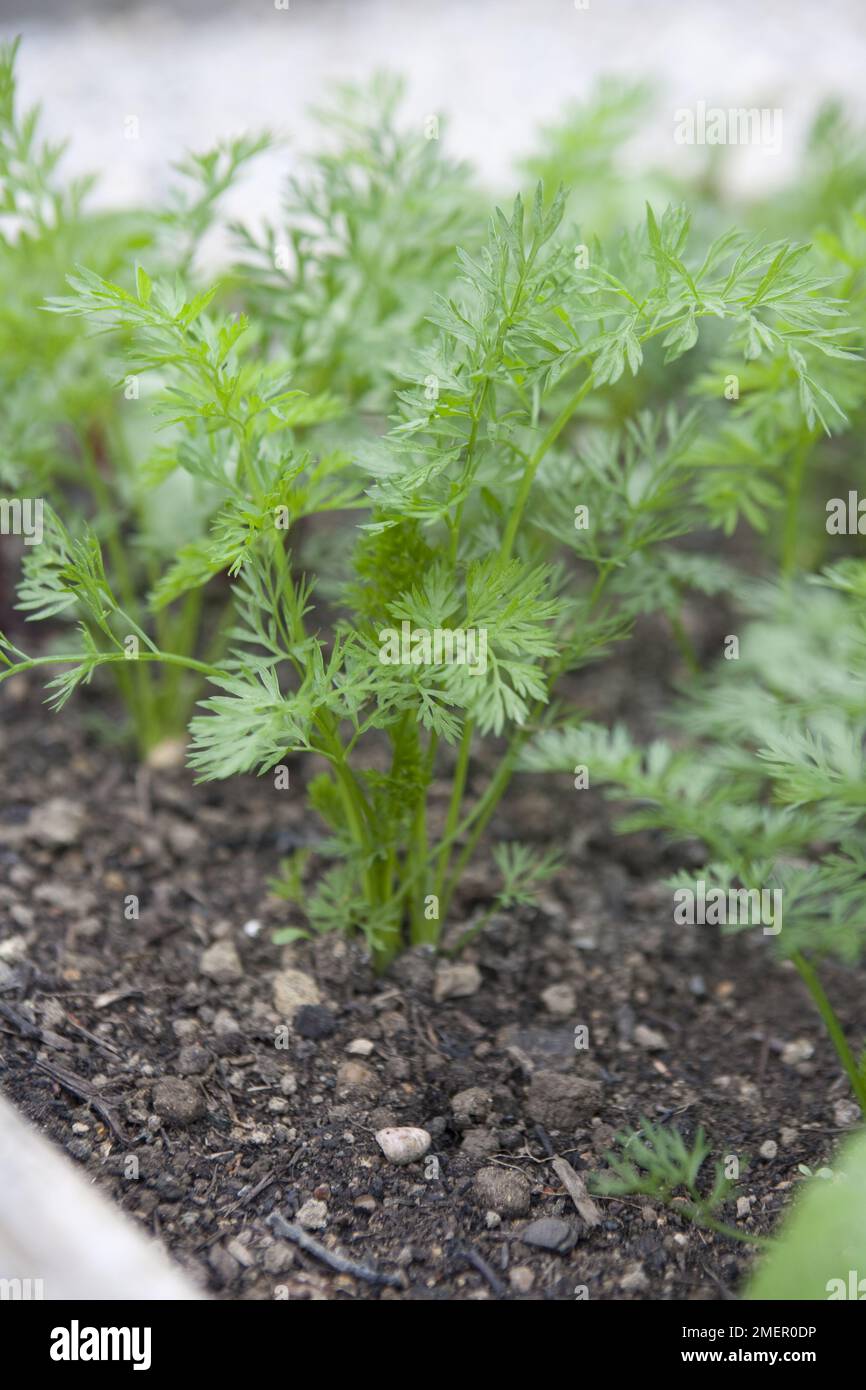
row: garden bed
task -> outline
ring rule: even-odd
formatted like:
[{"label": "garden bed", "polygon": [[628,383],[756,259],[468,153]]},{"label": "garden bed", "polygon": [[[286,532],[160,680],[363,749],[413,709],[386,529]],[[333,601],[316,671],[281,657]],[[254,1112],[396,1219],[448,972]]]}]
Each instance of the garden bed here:
[{"label": "garden bed", "polygon": [[[855,481],[866,417],[866,140],[840,102],[814,112],[787,183],[736,196],[737,157],[688,119],[687,91],[606,78],[512,153],[516,168],[495,193],[451,152],[435,111],[419,120],[419,89],[385,73],[322,90],[313,132],[290,145],[252,120],[169,167],[146,109],[123,118],[123,132],[162,170],[158,195],[101,211],[18,94],[19,44],[0,43],[0,225],[6,425],[0,459],[0,745],[7,794],[0,806],[0,1086],[16,1109],[0,1104],[0,1296],[21,1223],[51,1249],[54,1204],[15,1195],[34,1175],[14,1136],[27,1117],[59,1148],[70,1192],[93,1186],[172,1257],[177,1288],[220,1299],[754,1300],[858,1298],[866,1243],[866,1133],[839,1144],[866,1116],[866,858],[864,852],[866,582]],[[782,110],[749,103],[721,114],[725,144],[779,149]],[[286,180],[264,223],[239,185],[276,155]],[[57,1286],[85,1298],[92,1287],[72,1251]]]},{"label": "garden bed", "polygon": [[[254,777],[196,787],[183,767],[139,769],[92,736],[92,717],[112,715],[92,696],[60,721],[43,714],[37,685],[22,677],[0,691],[2,751],[10,793],[0,816],[0,1085],[13,1102],[213,1295],[231,1298],[572,1299],[718,1299],[736,1295],[753,1260],[748,1247],[697,1228],[645,1199],[595,1199],[601,1221],[588,1226],[551,1166],[558,1154],[580,1175],[602,1168],[615,1134],[646,1117],[672,1122],[689,1136],[703,1123],[717,1155],[751,1160],[740,1188],[749,1204],[725,1215],[748,1233],[771,1232],[800,1178],[797,1165],[822,1166],[859,1113],[805,992],[759,933],[726,940],[715,929],[674,927],[665,850],[656,835],[613,836],[601,794],[571,791],[570,778],[522,778],[492,824],[490,835],[569,843],[564,867],[535,907],[497,918],[460,959],[458,976],[425,951],[412,951],[377,979],[357,946],[333,935],[280,948],[270,938],[290,912],[265,887],[280,855],[319,836],[302,803],[303,764],[293,765],[292,794]],[[607,670],[603,686],[584,680],[579,697],[652,724],[660,692],[644,668],[635,706],[635,673],[622,661]],[[398,1168],[385,1160],[373,1135],[391,1124],[425,1127],[434,1159]],[[387,1284],[340,1272],[273,1230],[275,1213],[293,1224],[299,1213],[315,1243],[389,1277]],[[844,1023],[864,1032],[864,972],[827,969]],[[455,921],[465,926],[494,891],[481,868],[463,880]],[[522,1242],[528,1226],[544,1217],[559,1223],[530,1233],[560,1247],[551,1251]],[[589,1028],[589,1050],[575,1051],[574,1029]],[[432,806],[442,815],[450,787],[443,780]],[[139,918],[128,917],[130,894],[139,899]]]}]

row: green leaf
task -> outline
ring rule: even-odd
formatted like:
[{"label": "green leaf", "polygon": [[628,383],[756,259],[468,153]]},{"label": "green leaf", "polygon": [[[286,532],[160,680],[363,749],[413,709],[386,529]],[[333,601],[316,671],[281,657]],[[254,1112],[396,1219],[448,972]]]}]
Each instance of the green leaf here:
[{"label": "green leaf", "polygon": [[143,304],[147,304],[151,298],[152,288],[151,280],[142,266],[138,265],[136,268],[136,286],[139,299]]}]

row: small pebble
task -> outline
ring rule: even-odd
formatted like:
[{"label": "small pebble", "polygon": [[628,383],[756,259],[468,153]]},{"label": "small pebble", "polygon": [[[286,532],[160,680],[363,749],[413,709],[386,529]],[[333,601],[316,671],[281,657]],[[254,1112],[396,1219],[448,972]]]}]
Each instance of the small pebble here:
[{"label": "small pebble", "polygon": [[495,1132],[483,1126],[478,1126],[465,1130],[460,1146],[460,1153],[469,1159],[483,1159],[491,1157],[499,1151],[500,1145]]},{"label": "small pebble", "polygon": [[192,1123],[203,1116],[206,1110],[204,1098],[198,1086],[191,1082],[175,1077],[165,1077],[155,1085],[153,1096],[153,1103],[155,1112],[168,1123],[182,1126]]},{"label": "small pebble", "polygon": [[520,1173],[510,1169],[492,1166],[480,1169],[474,1180],[475,1192],[486,1210],[491,1210],[502,1215],[517,1216],[526,1214],[529,1210],[531,1186]]},{"label": "small pebble", "polygon": [[573,1075],[563,1074],[542,1068],[532,1074],[527,1101],[527,1113],[531,1119],[550,1130],[571,1130],[591,1117],[597,1112],[602,1096],[602,1087],[597,1081]]},{"label": "small pebble", "polygon": [[430,1134],[426,1130],[413,1127],[390,1127],[381,1129],[376,1133],[375,1138],[385,1157],[392,1163],[402,1165],[414,1162],[423,1157],[429,1150],[432,1142]]},{"label": "small pebble", "polygon": [[855,1102],[845,1099],[839,1099],[834,1105],[833,1112],[835,1125],[845,1128],[858,1124],[861,1119],[861,1113],[859,1107]]},{"label": "small pebble", "polygon": [[212,1057],[206,1048],[198,1044],[187,1044],[180,1048],[176,1065],[178,1073],[182,1075],[199,1075],[207,1071]]},{"label": "small pebble", "polygon": [[519,1294],[528,1294],[534,1286],[534,1274],[527,1266],[516,1266],[509,1270],[509,1282],[512,1289]]},{"label": "small pebble", "polygon": [[519,1239],[523,1244],[558,1253],[566,1253],[572,1249],[577,1241],[577,1231],[573,1225],[559,1218],[547,1217],[532,1222],[520,1235]]},{"label": "small pebble", "polygon": [[240,1239],[236,1238],[232,1238],[226,1242],[226,1248],[229,1253],[243,1268],[251,1268],[255,1262],[250,1252]]},{"label": "small pebble", "polygon": [[203,953],[199,962],[199,968],[202,974],[217,983],[223,984],[234,982],[242,978],[243,968],[235,946],[231,941],[221,940],[216,942]]},{"label": "small pebble", "polygon": [[208,1253],[208,1263],[223,1285],[229,1285],[236,1279],[240,1272],[240,1268],[237,1262],[225,1247],[220,1244],[215,1244]]},{"label": "small pebble", "polygon": [[363,1063],[355,1061],[348,1061],[340,1064],[337,1070],[337,1094],[339,1098],[347,1098],[354,1095],[365,1095],[369,1097],[377,1095],[381,1089],[381,1083],[377,1073]]},{"label": "small pebble", "polygon": [[577,1007],[575,991],[570,984],[552,984],[543,991],[541,997],[542,1002],[548,1013],[560,1017],[573,1017]]},{"label": "small pebble", "polygon": [[221,1039],[240,1035],[240,1025],[235,1017],[227,1009],[219,1009],[216,1014],[212,1025],[214,1034]]},{"label": "small pebble", "polygon": [[434,1001],[440,1003],[452,998],[468,997],[476,993],[481,985],[481,975],[477,966],[469,963],[463,964],[440,964],[436,971],[433,992]]},{"label": "small pebble", "polygon": [[304,1005],[298,1009],[294,1016],[293,1023],[294,1030],[302,1037],[311,1040],[319,1040],[327,1038],[333,1034],[336,1026],[333,1014],[323,1005]]},{"label": "small pebble", "polygon": [[324,1229],[327,1224],[328,1210],[325,1202],[311,1199],[304,1203],[298,1211],[296,1219],[298,1224],[307,1231],[319,1231]]},{"label": "small pebble", "polygon": [[288,1270],[294,1262],[294,1250],[286,1241],[278,1241],[264,1252],[262,1263],[266,1272],[273,1275],[281,1274]]},{"label": "small pebble", "polygon": [[640,1292],[647,1288],[649,1282],[641,1264],[636,1262],[626,1272],[619,1282],[620,1289],[624,1292]]},{"label": "small pebble", "polygon": [[482,1087],[472,1087],[454,1094],[451,1100],[451,1109],[458,1124],[462,1126],[468,1126],[485,1120],[490,1114],[493,1103],[491,1094]]},{"label": "small pebble", "polygon": [[275,976],[273,983],[273,992],[274,1004],[280,1016],[291,1021],[300,1008],[306,1005],[320,1004],[320,993],[315,980],[304,972],[294,969],[284,969]]}]

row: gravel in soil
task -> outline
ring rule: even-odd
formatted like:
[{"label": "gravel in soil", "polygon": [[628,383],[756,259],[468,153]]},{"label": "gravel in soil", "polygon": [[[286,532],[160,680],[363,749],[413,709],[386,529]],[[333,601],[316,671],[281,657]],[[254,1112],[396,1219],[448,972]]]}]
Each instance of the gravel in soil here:
[{"label": "gravel in soil", "polygon": [[[723,939],[710,928],[676,928],[664,879],[673,866],[654,836],[613,837],[602,797],[524,778],[490,829],[493,836],[567,840],[566,866],[535,908],[496,919],[455,967],[415,950],[377,979],[357,944],[332,936],[279,948],[270,938],[291,914],[266,888],[280,855],[317,839],[298,790],[278,791],[264,778],[194,787],[185,769],[140,770],[92,736],[93,699],[55,719],[39,709],[40,692],[20,679],[0,691],[0,750],[7,774],[0,816],[0,1084],[20,1109],[214,1296],[235,1299],[718,1299],[736,1294],[753,1258],[749,1248],[700,1230],[646,1199],[576,1204],[561,1176],[598,1170],[617,1131],[636,1125],[642,1115],[710,1133],[715,1154],[751,1159],[736,1220],[750,1233],[770,1231],[799,1181],[798,1164],[821,1166],[858,1114],[800,984],[760,936]],[[866,1029],[862,972],[836,971],[827,980],[854,1035]],[[465,878],[458,908],[464,926],[492,889],[483,865]]]}]

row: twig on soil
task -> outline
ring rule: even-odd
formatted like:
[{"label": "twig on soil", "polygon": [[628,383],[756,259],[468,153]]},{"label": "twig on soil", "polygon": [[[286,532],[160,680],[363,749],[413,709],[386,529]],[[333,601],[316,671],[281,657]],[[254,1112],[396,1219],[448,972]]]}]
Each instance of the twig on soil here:
[{"label": "twig on soil", "polygon": [[418,1038],[423,1040],[440,1058],[446,1058],[446,1054],[440,1048],[437,1036],[428,1018],[419,1018],[419,1011],[410,1002],[409,1013],[411,1024]]},{"label": "twig on soil", "polygon": [[45,1041],[42,1029],[32,1023],[10,1005],[0,1003],[0,1015],[10,1023],[22,1037],[41,1041]]},{"label": "twig on soil", "polygon": [[56,1052],[71,1051],[74,1047],[72,1041],[50,1029],[45,1029],[34,1023],[11,1005],[0,1002],[0,1016],[6,1019],[17,1032],[9,1036],[18,1035],[28,1040],[37,1041]]},{"label": "twig on soil", "polygon": [[65,1016],[66,1023],[74,1029],[100,1050],[116,1057],[121,1057],[121,1052],[111,1044],[100,1038],[80,1024],[70,1013],[66,1011]]},{"label": "twig on soil", "polygon": [[597,1207],[590,1197],[583,1180],[566,1159],[557,1156],[552,1163],[554,1171],[566,1189],[583,1221],[591,1227],[601,1224],[602,1217]]},{"label": "twig on soil", "polygon": [[457,1256],[474,1268],[487,1282],[497,1297],[504,1297],[507,1292],[506,1287],[479,1253],[470,1247],[465,1247],[456,1252]]},{"label": "twig on soil", "polygon": [[228,1207],[221,1210],[218,1215],[225,1216],[234,1212],[237,1208],[247,1205],[264,1190],[277,1180],[277,1172],[273,1171],[258,1182]]},{"label": "twig on soil", "polygon": [[133,986],[99,993],[93,1001],[93,1007],[100,1010],[132,997],[144,995],[145,991],[141,988]]},{"label": "twig on soil", "polygon": [[404,1280],[399,1276],[381,1272],[341,1256],[327,1249],[316,1241],[298,1225],[286,1221],[280,1213],[272,1213],[268,1220],[274,1231],[285,1238],[294,1242],[304,1251],[328,1266],[336,1272],[349,1275],[374,1285],[383,1285],[400,1289],[404,1288]]},{"label": "twig on soil", "polygon": [[102,1097],[97,1089],[86,1080],[67,1070],[36,1058],[35,1066],[51,1077],[54,1081],[79,1099],[92,1106],[119,1140],[123,1143],[127,1143],[127,1137],[117,1121],[111,1108]]}]

